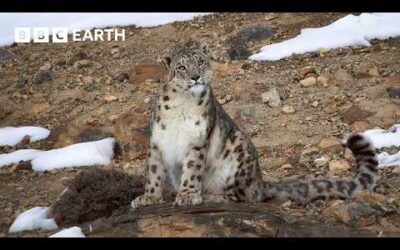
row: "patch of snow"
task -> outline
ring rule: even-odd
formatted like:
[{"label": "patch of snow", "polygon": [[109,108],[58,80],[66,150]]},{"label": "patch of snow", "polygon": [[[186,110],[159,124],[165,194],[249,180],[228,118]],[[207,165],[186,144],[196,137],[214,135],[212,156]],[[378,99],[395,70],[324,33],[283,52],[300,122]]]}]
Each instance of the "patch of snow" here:
[{"label": "patch of snow", "polygon": [[22,127],[8,127],[0,128],[0,146],[8,145],[9,146],[14,146],[21,142],[24,136],[29,135],[30,137],[30,142],[33,142],[47,138],[49,136],[50,132],[49,130],[41,127],[28,126],[24,126]]},{"label": "patch of snow", "polygon": [[400,152],[397,153],[392,155],[386,152],[383,152],[378,155],[379,167],[382,168],[387,167],[400,166]]},{"label": "patch of snow", "polygon": [[20,163],[18,162],[22,161],[29,161],[37,157],[43,153],[44,151],[33,149],[22,149],[6,154],[0,154],[0,167],[7,165]]},{"label": "patch of snow", "polygon": [[88,142],[75,144],[63,148],[50,150],[42,153],[36,158],[31,161],[32,169],[36,171],[41,171],[57,169],[83,166],[104,165],[108,165],[111,161],[114,155],[115,138],[107,138],[97,141]]},{"label": "patch of snow", "polygon": [[400,124],[396,124],[387,130],[381,129],[373,129],[363,132],[363,134],[367,135],[372,141],[375,147],[379,149],[379,148],[395,146],[400,146]]},{"label": "patch of snow", "polygon": [[317,167],[324,166],[328,161],[325,156],[324,157],[323,155],[319,157],[314,160],[314,164],[315,163]]},{"label": "patch of snow", "polygon": [[306,28],[301,30],[300,35],[294,38],[278,43],[269,45],[262,47],[260,52],[251,56],[250,59],[255,60],[264,60],[275,61],[292,55],[293,53],[298,54],[315,51],[322,49],[333,49],[348,46],[370,46],[369,40],[374,39],[386,39],[390,37],[395,37],[400,36],[400,13],[362,13],[360,16],[348,15],[326,26],[318,28]]},{"label": "patch of snow", "polygon": [[211,13],[0,13],[0,46],[12,44],[14,41],[14,28],[17,27],[60,27],[67,28],[70,33],[74,30],[79,30],[97,28],[102,28],[116,26],[123,26],[134,25],[142,27],[148,27],[162,25],[176,21],[185,21],[190,20],[197,16],[206,15]]},{"label": "patch of snow", "polygon": [[14,233],[22,231],[41,229],[42,230],[54,230],[58,228],[58,227],[54,219],[47,218],[49,211],[49,207],[35,207],[20,214],[15,220],[9,229],[9,233]]},{"label": "patch of snow", "polygon": [[[363,134],[367,135],[371,140],[377,149],[383,148],[387,148],[393,146],[400,146],[400,124],[396,124],[386,130],[382,129],[373,129],[364,131]],[[393,166],[400,166],[400,152],[392,155],[386,152],[381,152],[378,156],[379,167],[381,168]]]},{"label": "patch of snow", "polygon": [[63,230],[59,232],[49,236],[49,238],[56,238],[71,237],[78,238],[86,237],[82,232],[81,228],[76,226],[75,226]]}]

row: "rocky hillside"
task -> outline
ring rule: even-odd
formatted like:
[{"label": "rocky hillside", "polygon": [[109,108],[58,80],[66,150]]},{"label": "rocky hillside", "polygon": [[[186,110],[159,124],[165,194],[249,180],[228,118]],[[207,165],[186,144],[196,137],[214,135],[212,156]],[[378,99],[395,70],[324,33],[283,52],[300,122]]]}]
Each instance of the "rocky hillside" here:
[{"label": "rocky hillside", "polygon": [[[79,142],[95,140],[110,136],[116,137],[118,144],[117,154],[112,164],[106,168],[120,169],[130,174],[144,175],[150,101],[163,77],[164,71],[160,63],[163,54],[181,40],[189,37],[209,42],[215,75],[214,91],[221,104],[241,127],[250,134],[258,152],[264,178],[273,182],[308,176],[336,176],[352,178],[354,158],[340,146],[340,139],[348,133],[376,127],[387,128],[400,121],[400,107],[397,99],[400,95],[400,38],[372,42],[372,47],[354,47],[308,53],[273,62],[256,62],[245,59],[264,45],[282,41],[296,36],[302,28],[324,26],[347,14],[341,13],[220,13],[185,22],[179,22],[151,28],[126,27],[126,42],[81,42],[62,44],[21,44],[0,48],[0,127],[15,125],[37,125],[51,129],[51,134],[48,139],[19,147],[45,149],[53,149]],[[397,211],[400,206],[400,167],[382,170],[381,194],[366,192],[354,201],[329,200],[315,202],[305,207],[290,202],[266,204],[251,209],[266,220],[276,222],[256,224],[257,220],[250,216],[234,217],[235,213],[245,213],[243,208],[239,212],[223,208],[228,218],[223,227],[214,226],[215,231],[207,231],[208,220],[206,208],[193,213],[202,227],[188,225],[187,215],[178,216],[165,210],[171,220],[163,224],[163,233],[151,227],[155,220],[160,222],[165,216],[149,219],[144,211],[144,221],[139,228],[126,228],[133,222],[125,215],[111,223],[104,218],[97,222],[99,230],[95,232],[85,232],[87,236],[167,235],[243,235],[280,236],[295,235],[310,223],[323,226],[327,236],[338,236],[338,227],[348,232],[364,232],[359,235],[400,235],[400,216]],[[10,236],[7,229],[19,213],[35,206],[52,204],[63,189],[62,179],[73,177],[86,168],[79,168],[38,173],[22,164],[0,168],[0,236]],[[285,234],[278,234],[281,218],[295,220],[307,218],[306,222],[298,222]],[[18,234],[18,236],[49,236],[49,232],[34,231]],[[231,230],[229,224],[248,223],[248,229]],[[187,230],[178,231],[172,226],[178,222]],[[317,164],[313,161],[323,154],[327,160]],[[12,152],[15,148],[2,147],[0,152]],[[202,210],[206,215],[200,216]]]}]

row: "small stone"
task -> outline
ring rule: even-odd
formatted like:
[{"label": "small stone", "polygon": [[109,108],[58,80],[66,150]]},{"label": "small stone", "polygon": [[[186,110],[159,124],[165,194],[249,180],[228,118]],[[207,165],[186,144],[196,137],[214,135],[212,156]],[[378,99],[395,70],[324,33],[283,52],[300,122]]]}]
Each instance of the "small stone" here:
[{"label": "small stone", "polygon": [[30,135],[26,135],[22,138],[21,142],[24,144],[29,144],[31,140],[31,136]]},{"label": "small stone", "polygon": [[321,54],[319,55],[322,56],[327,53],[331,51],[331,49],[329,48],[321,48],[317,51]]},{"label": "small stone", "polygon": [[323,152],[328,153],[337,153],[342,151],[343,149],[343,147],[341,141],[335,137],[332,136],[332,137],[327,138],[322,140],[319,145],[319,147]]},{"label": "small stone", "polygon": [[91,61],[87,59],[83,59],[83,60],[76,61],[73,66],[75,68],[82,68],[89,67],[92,63]]},{"label": "small stone", "polygon": [[294,167],[290,164],[285,164],[283,165],[278,169],[282,171],[291,169]]},{"label": "small stone", "polygon": [[396,167],[392,170],[393,175],[394,174],[400,174],[400,166],[398,166]]},{"label": "small stone", "polygon": [[13,165],[10,170],[10,172],[16,172],[24,170],[32,170],[31,162],[29,161],[22,161],[17,164]]},{"label": "small stone", "polygon": [[301,155],[291,155],[286,159],[286,163],[292,165],[297,165],[299,162],[301,157],[299,156]]},{"label": "small stone", "polygon": [[395,86],[389,87],[388,86],[387,91],[388,93],[390,98],[393,99],[400,99],[400,85]]},{"label": "small stone", "polygon": [[379,71],[377,67],[372,67],[374,68],[371,68],[368,70],[368,74],[371,76],[375,77],[379,77],[380,75]]},{"label": "small stone", "polygon": [[150,97],[147,97],[142,101],[147,104],[150,103]]},{"label": "small stone", "polygon": [[105,95],[103,99],[108,102],[110,102],[118,100],[118,97],[111,95]]},{"label": "small stone", "polygon": [[291,114],[295,113],[295,109],[291,106],[287,105],[282,108],[282,112],[286,114]]},{"label": "small stone", "polygon": [[344,158],[349,161],[353,161],[355,160],[354,156],[352,152],[349,148],[346,148],[344,154]]},{"label": "small stone", "polygon": [[313,155],[319,153],[319,149],[315,147],[310,147],[312,148],[308,148],[302,151],[302,155]]},{"label": "small stone", "polygon": [[51,80],[51,76],[49,72],[47,71],[39,71],[35,74],[33,82],[35,84],[40,84],[47,81]]},{"label": "small stone", "polygon": [[262,94],[261,96],[263,103],[268,103],[268,106],[273,107],[277,107],[281,106],[281,99],[279,95],[279,93],[276,88],[273,88],[268,91],[263,93]]},{"label": "small stone", "polygon": [[129,79],[129,75],[126,73],[121,73],[117,75],[116,75],[115,79],[119,82],[124,82],[124,81]]},{"label": "small stone", "polygon": [[318,167],[322,167],[327,166],[329,161],[329,157],[324,155],[321,156],[314,160],[314,162],[317,168]]},{"label": "small stone", "polygon": [[348,160],[341,159],[339,160],[333,160],[329,162],[329,171],[333,174],[341,174],[345,172],[350,170],[351,168],[350,164],[346,161]]},{"label": "small stone", "polygon": [[284,204],[283,202],[281,206],[284,208],[289,208],[292,204],[293,203],[289,200],[287,201],[284,202]]},{"label": "small stone", "polygon": [[46,63],[38,69],[41,71],[49,71],[52,67],[51,63],[47,62]]},{"label": "small stone", "polygon": [[28,99],[28,95],[21,95],[21,99],[26,100]]},{"label": "small stone", "polygon": [[276,15],[274,14],[267,14],[264,16],[264,20],[267,21],[271,20],[276,18]]},{"label": "small stone", "polygon": [[318,101],[315,101],[310,105],[315,108],[318,107],[319,104]]},{"label": "small stone", "polygon": [[316,73],[315,68],[314,66],[305,66],[307,67],[302,67],[304,68],[300,69],[299,74],[303,77],[304,77],[308,74],[310,73],[314,73],[314,74]]},{"label": "small stone", "polygon": [[93,77],[89,76],[83,76],[82,78],[82,82],[85,84],[93,84],[94,82],[94,81]]},{"label": "small stone", "polygon": [[314,77],[309,77],[300,81],[300,85],[303,87],[307,87],[315,85],[317,82],[316,78]]},{"label": "small stone", "polygon": [[118,53],[119,51],[119,49],[117,48],[113,48],[110,53],[112,54],[110,55],[114,55]]},{"label": "small stone", "polygon": [[110,121],[111,123],[115,123],[115,122],[118,118],[118,116],[116,115],[112,115],[107,118],[109,122]]},{"label": "small stone", "polygon": [[327,87],[328,85],[328,78],[327,78],[323,76],[319,76],[317,79],[317,83],[323,84],[322,85],[323,87]]}]

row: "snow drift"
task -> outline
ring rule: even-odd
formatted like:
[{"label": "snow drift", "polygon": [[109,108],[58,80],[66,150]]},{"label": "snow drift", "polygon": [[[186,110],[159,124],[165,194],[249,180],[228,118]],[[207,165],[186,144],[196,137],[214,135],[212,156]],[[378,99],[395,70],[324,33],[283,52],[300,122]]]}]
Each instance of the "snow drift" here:
[{"label": "snow drift", "polygon": [[251,56],[250,59],[255,60],[265,60],[274,61],[296,54],[303,54],[301,53],[316,51],[320,49],[333,49],[348,46],[370,46],[369,41],[373,39],[386,39],[390,37],[395,37],[400,36],[400,13],[364,13],[359,16],[348,15],[326,26],[318,28],[306,28],[301,30],[300,35],[294,38],[278,43],[269,45],[262,47],[260,52]]}]

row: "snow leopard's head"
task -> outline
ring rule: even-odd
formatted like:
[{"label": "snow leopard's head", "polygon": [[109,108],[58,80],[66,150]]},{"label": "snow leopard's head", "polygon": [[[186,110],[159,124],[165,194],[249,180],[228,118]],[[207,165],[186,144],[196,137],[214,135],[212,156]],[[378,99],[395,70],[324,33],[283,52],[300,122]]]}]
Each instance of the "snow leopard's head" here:
[{"label": "snow leopard's head", "polygon": [[167,80],[175,85],[183,91],[187,91],[198,92],[203,91],[206,86],[210,84],[212,76],[212,72],[210,60],[207,55],[208,51],[208,45],[204,43],[199,44],[197,43],[189,43],[184,46],[174,49],[170,55],[164,57],[164,63],[168,70]]}]

